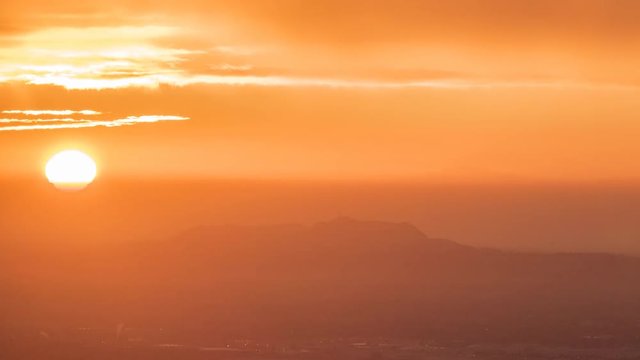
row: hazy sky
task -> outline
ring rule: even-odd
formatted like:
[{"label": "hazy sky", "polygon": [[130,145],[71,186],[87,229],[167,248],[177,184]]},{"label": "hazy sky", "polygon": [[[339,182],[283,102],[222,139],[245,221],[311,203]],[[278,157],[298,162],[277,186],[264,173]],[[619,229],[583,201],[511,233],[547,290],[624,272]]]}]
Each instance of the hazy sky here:
[{"label": "hazy sky", "polygon": [[440,1],[421,0],[233,1],[3,1],[0,5],[0,152],[0,175],[13,176],[41,173],[45,160],[57,150],[75,146],[94,155],[103,176],[219,177],[502,182],[634,180],[640,177],[638,164],[640,125],[640,2],[634,0]]}]

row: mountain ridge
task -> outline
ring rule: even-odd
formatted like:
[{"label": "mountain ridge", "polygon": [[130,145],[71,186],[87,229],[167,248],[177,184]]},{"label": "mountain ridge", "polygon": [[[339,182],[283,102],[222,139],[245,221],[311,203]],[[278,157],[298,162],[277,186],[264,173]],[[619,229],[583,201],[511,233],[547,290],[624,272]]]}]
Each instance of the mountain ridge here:
[{"label": "mountain ridge", "polygon": [[470,247],[447,240],[430,238],[411,224],[340,219],[312,225],[246,226],[231,225],[195,228],[162,241],[109,245],[93,244],[80,250],[58,246],[52,253],[26,247],[19,255],[19,260],[0,263],[2,285],[0,304],[5,311],[6,327],[36,327],[54,322],[60,327],[112,325],[114,319],[141,327],[156,326],[175,330],[177,335],[204,338],[215,336],[272,336],[290,334],[293,328],[300,336],[351,336],[360,335],[503,341],[534,340],[544,342],[568,342],[588,336],[612,334],[626,341],[635,341],[634,330],[639,325],[640,288],[635,285],[640,273],[640,259],[606,254],[531,254]]}]

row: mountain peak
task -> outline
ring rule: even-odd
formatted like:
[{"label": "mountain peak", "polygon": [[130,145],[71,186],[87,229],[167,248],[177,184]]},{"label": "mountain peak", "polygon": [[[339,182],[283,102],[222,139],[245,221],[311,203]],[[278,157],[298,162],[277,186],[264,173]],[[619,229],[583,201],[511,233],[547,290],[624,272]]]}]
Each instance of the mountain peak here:
[{"label": "mountain peak", "polygon": [[342,235],[360,233],[363,235],[374,235],[377,237],[387,235],[401,235],[404,237],[408,236],[414,238],[426,239],[429,237],[413,225],[407,222],[400,222],[402,223],[370,220],[361,220],[349,217],[338,217],[331,220],[323,222],[319,222],[312,226],[312,230],[324,233],[329,232]]}]

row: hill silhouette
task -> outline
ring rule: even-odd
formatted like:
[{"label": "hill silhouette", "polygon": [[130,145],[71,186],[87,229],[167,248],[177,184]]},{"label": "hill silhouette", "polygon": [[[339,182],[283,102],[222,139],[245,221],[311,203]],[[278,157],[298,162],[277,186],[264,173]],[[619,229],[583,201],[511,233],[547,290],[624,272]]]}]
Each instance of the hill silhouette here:
[{"label": "hill silhouette", "polygon": [[340,218],[312,225],[232,226],[200,227],[161,241],[132,243],[48,245],[5,244],[2,266],[3,333],[26,333],[45,328],[53,334],[80,327],[111,328],[120,322],[139,328],[162,328],[166,337],[183,341],[201,341],[221,337],[329,337],[366,336],[415,337],[445,341],[477,342],[481,341],[567,343],[606,341],[614,343],[633,342],[640,318],[636,311],[640,303],[640,259],[602,254],[538,254],[509,252],[465,246],[448,240],[431,238],[410,224]]}]

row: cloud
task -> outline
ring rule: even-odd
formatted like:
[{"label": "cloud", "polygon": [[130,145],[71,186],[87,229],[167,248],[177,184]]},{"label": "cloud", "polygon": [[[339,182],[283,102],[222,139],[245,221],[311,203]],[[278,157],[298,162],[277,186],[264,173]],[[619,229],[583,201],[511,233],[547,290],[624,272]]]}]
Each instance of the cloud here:
[{"label": "cloud", "polygon": [[133,87],[156,88],[162,85],[178,86],[179,87],[204,84],[213,85],[242,86],[287,87],[316,87],[339,88],[421,88],[444,89],[459,89],[499,87],[559,86],[557,83],[539,83],[511,82],[499,81],[495,82],[447,79],[404,81],[364,80],[283,76],[230,75],[207,75],[193,74],[189,75],[175,74],[160,75],[155,74],[144,76],[116,78],[70,78],[62,76],[48,76],[31,79],[27,84],[61,86],[70,90],[90,90],[115,89]]},{"label": "cloud", "polygon": [[[91,89],[154,88],[162,85],[185,86],[196,84],[226,85],[379,88],[437,88],[456,89],[531,86],[557,86],[562,83],[590,87],[595,84],[626,84],[640,76],[637,64],[640,54],[632,44],[640,33],[637,17],[640,7],[636,0],[624,0],[604,4],[597,0],[567,1],[540,0],[534,3],[502,0],[444,2],[433,0],[407,0],[395,5],[383,0],[328,0],[303,6],[296,0],[277,0],[273,2],[250,0],[232,2],[218,0],[164,1],[153,6],[129,0],[116,0],[114,5],[68,1],[58,7],[36,0],[7,5],[6,11],[27,25],[0,32],[0,81],[36,85],[53,85],[75,90]],[[458,77],[417,76],[430,71],[456,73]],[[402,78],[393,73],[415,74],[413,78]]]},{"label": "cloud", "polygon": [[[63,118],[0,118],[0,131],[18,131],[41,130],[70,129],[101,127],[113,127],[130,126],[145,123],[153,123],[167,121],[182,121],[189,120],[188,117],[172,115],[143,115],[141,116],[129,116],[124,118],[108,119],[97,119],[75,118],[71,117]],[[71,110],[6,110],[1,113],[15,114],[32,115],[88,115],[101,114],[100,112],[91,110],[81,110],[77,111]]]},{"label": "cloud", "polygon": [[180,64],[205,51],[197,49],[187,49],[162,46],[155,41],[181,35],[182,31],[176,27],[139,25],[135,26],[68,27],[41,28],[35,31],[13,36],[14,41],[11,45],[0,48],[0,81],[24,83],[34,85],[56,85],[71,89],[92,89],[138,87],[155,87],[159,82],[152,78],[180,74],[186,72]]},{"label": "cloud", "polygon": [[73,123],[90,122],[90,120],[77,119],[69,118],[60,118],[42,119],[38,118],[30,119],[6,118],[0,118],[0,124],[29,124],[52,123]]}]

